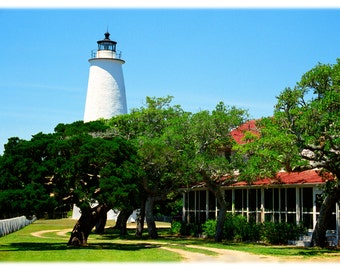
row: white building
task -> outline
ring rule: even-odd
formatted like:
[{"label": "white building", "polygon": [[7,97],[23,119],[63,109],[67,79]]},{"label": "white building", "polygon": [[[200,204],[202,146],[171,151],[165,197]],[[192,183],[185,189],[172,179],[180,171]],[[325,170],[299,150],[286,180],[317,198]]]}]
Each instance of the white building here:
[{"label": "white building", "polygon": [[109,39],[110,34],[106,31],[105,35],[105,39],[97,41],[98,45],[98,49],[92,52],[92,58],[89,59],[90,67],[84,117],[84,122],[88,122],[97,120],[101,118],[109,119],[116,115],[127,113],[127,106],[123,73],[122,66],[125,62],[125,61],[121,59],[121,53],[116,51],[116,46],[117,42]]}]

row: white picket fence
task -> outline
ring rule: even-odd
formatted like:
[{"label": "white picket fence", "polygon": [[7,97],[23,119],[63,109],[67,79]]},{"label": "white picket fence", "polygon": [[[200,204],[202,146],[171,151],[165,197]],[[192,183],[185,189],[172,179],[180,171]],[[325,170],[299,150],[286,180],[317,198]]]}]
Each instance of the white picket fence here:
[{"label": "white picket fence", "polygon": [[15,218],[7,219],[0,220],[0,237],[11,233],[21,229],[22,228],[30,224],[36,220],[35,216],[33,219],[29,220],[24,216],[20,216]]}]

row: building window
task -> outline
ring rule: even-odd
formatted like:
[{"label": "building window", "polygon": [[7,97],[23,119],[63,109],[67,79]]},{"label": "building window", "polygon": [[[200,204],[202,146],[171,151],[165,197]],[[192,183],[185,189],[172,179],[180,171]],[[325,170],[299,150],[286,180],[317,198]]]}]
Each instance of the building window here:
[{"label": "building window", "polygon": [[227,211],[232,211],[232,190],[225,190],[225,198],[227,205]]},{"label": "building window", "polygon": [[242,213],[243,207],[242,202],[243,190],[241,189],[236,189],[235,192],[235,213],[240,214]]},{"label": "building window", "polygon": [[280,189],[276,188],[274,188],[273,191],[273,208],[275,212],[279,212],[281,210],[280,207]]},{"label": "building window", "polygon": [[257,207],[257,189],[249,189],[249,206],[248,204],[249,211],[256,211]]},{"label": "building window", "polygon": [[189,192],[188,195],[188,204],[189,208],[188,206],[189,211],[194,210],[195,210],[195,196],[196,192]]},{"label": "building window", "polygon": [[198,193],[196,198],[198,207],[198,210],[202,210],[205,211],[206,209],[206,192],[204,189],[203,191],[199,191],[196,193]]},{"label": "building window", "polygon": [[267,211],[272,211],[273,209],[273,190],[271,189],[265,189],[264,193],[265,199],[264,204],[266,212]]},{"label": "building window", "polygon": [[296,209],[296,189],[294,188],[287,188],[287,196],[286,194],[287,202],[287,211],[290,213],[294,213],[295,215]]},{"label": "building window", "polygon": [[302,221],[303,225],[309,229],[312,229],[313,227],[313,189],[311,188],[301,188],[300,191],[300,204],[302,216]]}]

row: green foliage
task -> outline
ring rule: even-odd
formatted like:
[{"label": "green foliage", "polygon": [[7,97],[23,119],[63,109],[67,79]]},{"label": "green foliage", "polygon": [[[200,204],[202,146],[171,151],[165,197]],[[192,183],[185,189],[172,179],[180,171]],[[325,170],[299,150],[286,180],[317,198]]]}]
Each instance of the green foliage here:
[{"label": "green foliage", "polygon": [[177,235],[180,234],[182,225],[183,224],[179,221],[172,221],[171,224],[171,228],[169,230],[170,233],[173,234]]},{"label": "green foliage", "polygon": [[[247,218],[245,216],[239,215],[231,215],[231,214],[227,216],[225,225],[226,231],[226,238],[232,240],[232,239],[239,242],[240,241],[256,241],[258,237],[258,233],[257,226],[254,222],[247,222]],[[232,226],[230,229],[230,225]],[[228,231],[229,233],[228,235],[227,233]]]},{"label": "green foliage", "polygon": [[202,226],[203,235],[204,235],[209,238],[213,238],[214,237],[216,233],[216,229],[217,221],[213,219],[210,219],[203,223]]},{"label": "green foliage", "polygon": [[257,122],[260,134],[259,138],[250,143],[235,148],[240,156],[239,163],[241,178],[255,180],[259,177],[274,175],[278,170],[283,169],[287,171],[302,170],[314,168],[323,168],[340,178],[340,157],[338,153],[340,146],[340,78],[340,59],[334,64],[319,64],[303,75],[300,81],[293,88],[287,87],[278,95],[273,117],[264,118]]},{"label": "green foliage", "polygon": [[[330,209],[335,202],[340,200],[340,194],[337,187],[340,179],[340,101],[340,58],[333,64],[319,64],[304,74],[301,79],[293,88],[287,87],[278,95],[273,117],[266,118],[257,122],[260,129],[260,137],[252,142],[238,147],[238,155],[240,179],[244,180],[253,181],[260,177],[269,176],[274,176],[279,170],[283,169],[288,172],[315,169],[321,170],[324,176],[326,172],[332,175],[336,183],[331,189],[327,184],[325,198],[320,208],[320,214],[314,232],[314,245],[323,246],[325,242],[325,235],[328,221],[331,215]],[[325,180],[329,180],[329,176]]]},{"label": "green foliage", "polygon": [[306,228],[302,226],[304,225],[299,225],[288,223],[280,223],[266,222],[260,225],[260,237],[262,241],[267,242],[271,244],[287,244],[288,239],[289,240],[297,240],[300,236],[305,234],[306,232]]},{"label": "green foliage", "polygon": [[119,207],[123,204],[130,203],[131,197],[138,196],[140,189],[140,177],[142,173],[139,164],[135,147],[125,139],[113,136],[105,132],[109,128],[99,121],[84,123],[79,121],[68,125],[60,124],[55,128],[56,132],[52,134],[39,133],[33,136],[31,140],[22,140],[18,138],[10,138],[5,146],[4,156],[0,156],[0,212],[3,217],[23,214],[28,215],[35,214],[41,217],[45,212],[52,213],[56,211],[68,211],[75,202],[80,208],[88,207],[88,203],[94,199],[105,202],[110,205]]},{"label": "green foliage", "polygon": [[98,134],[102,134],[107,130],[110,128],[102,121],[98,120],[98,121],[87,122],[85,123],[82,121],[77,121],[70,124],[65,124],[61,123],[57,125],[54,129],[55,133],[62,135],[64,137],[77,135],[75,134],[86,134],[84,133],[91,134],[89,133]]},{"label": "green foliage", "polygon": [[181,225],[180,231],[180,235],[185,236],[192,236],[199,237],[197,236],[201,233],[202,229],[200,225],[195,223],[188,223],[182,222]]},{"label": "green foliage", "polygon": [[[287,244],[287,240],[296,240],[302,235],[306,234],[306,228],[300,225],[285,223],[274,222],[256,223],[252,221],[248,222],[246,217],[241,215],[235,215],[228,213],[224,225],[224,239],[230,241],[239,242],[243,242],[247,241],[256,242],[260,241],[265,242],[271,244]],[[217,221],[212,219],[206,221],[202,226],[203,234],[210,238],[215,237]]]},{"label": "green foliage", "polygon": [[178,188],[185,179],[183,176],[186,172],[183,165],[186,164],[185,154],[182,150],[182,134],[177,132],[177,136],[172,136],[180,120],[184,114],[183,110],[177,105],[171,105],[172,97],[168,96],[164,98],[147,97],[145,106],[137,109],[133,109],[129,115],[124,115],[115,117],[109,120],[108,123],[114,133],[128,140],[137,147],[139,156],[141,161],[140,165],[145,174],[143,178],[143,189],[150,195],[165,199],[169,193],[176,192]]}]

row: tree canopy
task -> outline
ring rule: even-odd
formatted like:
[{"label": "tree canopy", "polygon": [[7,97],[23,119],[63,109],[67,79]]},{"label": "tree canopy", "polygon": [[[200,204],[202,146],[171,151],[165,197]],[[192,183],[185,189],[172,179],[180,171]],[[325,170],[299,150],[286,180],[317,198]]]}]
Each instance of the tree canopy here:
[{"label": "tree canopy", "polygon": [[119,137],[102,138],[94,135],[102,134],[105,129],[102,123],[98,122],[88,123],[77,122],[68,125],[60,124],[55,128],[56,132],[52,134],[37,133],[28,141],[17,138],[10,138],[5,147],[5,152],[0,158],[0,203],[2,216],[10,216],[18,213],[28,215],[35,214],[39,216],[49,213],[68,210],[75,203],[81,208],[86,208],[93,200],[104,201],[109,205],[119,207],[130,192],[138,192],[138,181],[141,172],[139,168],[136,150],[127,140]]},{"label": "tree canopy", "polygon": [[325,234],[332,207],[340,198],[340,191],[337,186],[340,175],[340,59],[334,64],[319,64],[304,74],[294,88],[287,87],[278,95],[273,117],[264,118],[257,122],[260,134],[259,138],[253,138],[252,142],[237,147],[241,162],[239,167],[242,178],[253,180],[259,177],[275,175],[281,169],[288,171],[299,171],[316,168],[322,169],[322,173],[330,173],[336,178],[331,187],[325,193],[325,199],[320,210],[320,214],[313,237],[315,245],[323,246],[325,242]]}]

